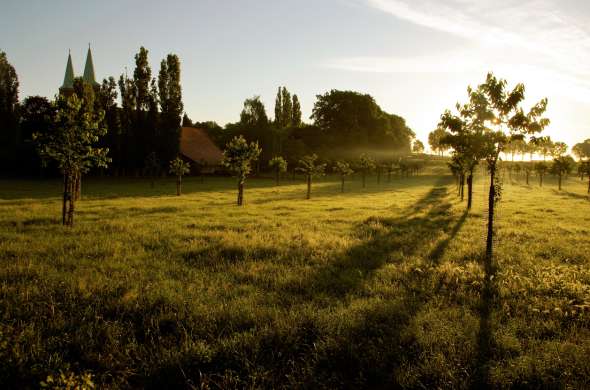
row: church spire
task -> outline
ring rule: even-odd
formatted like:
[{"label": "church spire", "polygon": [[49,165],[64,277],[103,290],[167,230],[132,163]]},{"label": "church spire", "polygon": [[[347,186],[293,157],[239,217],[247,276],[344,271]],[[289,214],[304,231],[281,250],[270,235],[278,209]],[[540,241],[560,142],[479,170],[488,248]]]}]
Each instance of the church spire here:
[{"label": "church spire", "polygon": [[72,62],[71,54],[69,51],[66,69],[63,84],[61,88],[62,89],[73,89],[74,77],[74,72]]},{"label": "church spire", "polygon": [[90,45],[90,43],[89,43],[86,61],[84,71],[83,78],[85,82],[93,86],[97,84],[95,77],[94,67]]}]

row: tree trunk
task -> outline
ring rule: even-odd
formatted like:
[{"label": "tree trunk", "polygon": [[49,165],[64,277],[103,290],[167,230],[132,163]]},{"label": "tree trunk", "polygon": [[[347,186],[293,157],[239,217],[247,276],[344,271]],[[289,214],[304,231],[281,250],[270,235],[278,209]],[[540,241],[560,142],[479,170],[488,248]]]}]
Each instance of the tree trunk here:
[{"label": "tree trunk", "polygon": [[562,174],[559,174],[558,177],[558,190],[561,191],[562,187]]},{"label": "tree trunk", "polygon": [[377,184],[380,184],[381,180],[381,172],[379,169],[377,172]]},{"label": "tree trunk", "polygon": [[389,184],[391,181],[391,171],[388,171],[388,180],[387,178]]},{"label": "tree trunk", "polygon": [[176,186],[177,190],[177,196],[180,196],[181,194],[181,180],[182,180],[181,176],[177,176]]},{"label": "tree trunk", "polygon": [[467,179],[468,192],[467,209],[470,210],[472,206],[473,185],[473,172],[471,171]]},{"label": "tree trunk", "polygon": [[76,191],[76,174],[72,175],[74,176],[68,179],[68,183],[69,189],[68,188],[69,196],[68,194],[69,201],[69,205],[67,215],[67,224],[69,227],[73,227],[74,223],[75,201],[75,196],[74,192]]},{"label": "tree trunk", "polygon": [[343,175],[341,177],[341,193],[344,193],[344,189],[345,179]]},{"label": "tree trunk", "polygon": [[542,173],[539,175],[540,179],[540,187],[543,187],[543,173]]},{"label": "tree trunk", "polygon": [[493,236],[494,218],[495,196],[495,177],[496,165],[494,161],[490,168],[490,186],[488,200],[488,220],[487,229],[486,252],[486,268],[491,265],[493,257]]},{"label": "tree trunk", "polygon": [[62,225],[66,226],[66,214],[67,208],[66,204],[68,200],[69,196],[68,190],[69,190],[69,174],[64,172],[63,181],[64,188],[63,189],[62,213]]},{"label": "tree trunk", "polygon": [[529,184],[529,174],[530,174],[528,170],[526,172],[526,183],[528,187]]},{"label": "tree trunk", "polygon": [[311,182],[312,180],[311,175],[308,175],[307,178],[307,192],[306,199],[310,199],[311,197]]},{"label": "tree trunk", "polygon": [[238,206],[242,206],[243,204],[243,194],[244,184],[242,180],[241,179],[238,183],[238,193],[237,204]]},{"label": "tree trunk", "polygon": [[276,182],[277,187],[280,183],[280,173],[278,169],[276,171],[276,177],[275,175]]},{"label": "tree trunk", "polygon": [[366,186],[366,175],[363,171],[362,176],[362,188],[365,188]]},{"label": "tree trunk", "polygon": [[462,202],[464,199],[464,193],[465,179],[465,175],[463,174],[461,174],[460,183],[460,198]]},{"label": "tree trunk", "polygon": [[588,179],[589,179],[588,184],[588,194],[590,194],[590,176],[589,174]]},{"label": "tree trunk", "polygon": [[78,173],[76,177],[77,177],[76,182],[76,194],[75,199],[76,201],[82,198],[82,186],[81,173]]}]

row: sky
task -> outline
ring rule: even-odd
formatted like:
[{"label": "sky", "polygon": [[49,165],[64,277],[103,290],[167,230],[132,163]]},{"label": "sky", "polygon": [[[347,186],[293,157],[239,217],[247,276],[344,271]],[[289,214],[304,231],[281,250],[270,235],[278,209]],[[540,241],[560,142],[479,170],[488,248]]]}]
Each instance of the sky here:
[{"label": "sky", "polygon": [[68,52],[70,48],[76,75],[82,75],[87,48],[91,44],[97,79],[133,72],[135,54],[141,45],[147,48],[153,75],[157,75],[160,61],[169,53],[176,53],[181,60],[183,99],[186,112],[193,121],[215,121],[221,124],[237,121],[245,99],[259,94],[272,118],[277,87],[285,86],[301,100],[304,118],[309,118],[316,96],[332,89],[353,90],[372,95],[383,110],[402,116],[425,144],[429,132],[435,128],[443,111],[466,99],[466,86],[482,83],[489,70],[507,80],[510,86],[522,81],[526,87],[526,108],[545,96],[549,101],[547,115],[552,121],[544,133],[571,146],[590,137],[590,2],[586,0],[254,0],[83,1],[2,0],[0,7],[0,50],[5,51],[20,77],[20,99],[30,95],[54,96],[63,80]]}]

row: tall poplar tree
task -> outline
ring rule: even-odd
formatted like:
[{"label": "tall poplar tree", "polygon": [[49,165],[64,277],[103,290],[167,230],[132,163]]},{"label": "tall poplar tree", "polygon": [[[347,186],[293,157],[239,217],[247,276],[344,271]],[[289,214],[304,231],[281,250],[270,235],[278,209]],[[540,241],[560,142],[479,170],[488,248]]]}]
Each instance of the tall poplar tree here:
[{"label": "tall poplar tree", "polygon": [[159,99],[161,109],[160,134],[161,156],[162,160],[168,161],[174,159],[177,155],[179,151],[180,133],[181,117],[184,109],[182,101],[182,91],[180,81],[180,60],[175,54],[169,54],[166,58],[161,61],[160,70],[158,79]]},{"label": "tall poplar tree", "polygon": [[298,127],[301,125],[302,121],[302,115],[301,108],[298,96],[295,94],[293,95],[292,104],[293,104],[292,109],[292,116],[291,125],[294,127]]},{"label": "tall poplar tree", "polygon": [[16,153],[19,140],[17,109],[18,105],[18,95],[19,81],[14,67],[9,63],[5,52],[0,52],[0,163],[2,167],[11,166],[16,157]]}]

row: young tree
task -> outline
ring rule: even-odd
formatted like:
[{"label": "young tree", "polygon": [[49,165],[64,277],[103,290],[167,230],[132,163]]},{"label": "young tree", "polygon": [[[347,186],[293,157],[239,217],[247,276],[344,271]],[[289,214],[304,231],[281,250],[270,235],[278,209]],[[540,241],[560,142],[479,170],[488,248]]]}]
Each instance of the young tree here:
[{"label": "young tree", "polygon": [[348,163],[343,161],[337,161],[334,166],[333,168],[334,172],[338,174],[340,176],[341,180],[341,192],[344,193],[344,190],[345,178],[350,175],[354,172]]},{"label": "young tree", "polygon": [[243,193],[245,180],[252,170],[252,163],[256,161],[261,154],[261,150],[257,142],[248,143],[242,135],[233,138],[227,145],[223,153],[222,165],[226,167],[237,176],[238,182],[238,189],[237,206],[243,206]]},{"label": "young tree", "polygon": [[299,165],[297,168],[297,170],[305,175],[307,180],[307,192],[306,199],[311,199],[311,186],[313,177],[317,177],[323,175],[327,164],[321,164],[317,163],[318,157],[315,153],[311,155],[308,155],[299,160]]},{"label": "young tree", "polygon": [[[525,114],[521,106],[525,96],[525,88],[523,84],[517,84],[512,91],[507,91],[507,84],[505,80],[496,78],[493,74],[489,73],[484,83],[470,93],[470,98],[474,105],[474,114],[484,129],[485,141],[482,145],[482,151],[487,163],[490,176],[490,187],[488,199],[488,220],[486,244],[486,266],[490,274],[492,272],[493,244],[495,205],[500,200],[501,188],[497,180],[496,173],[498,159],[506,144],[515,139],[522,138],[526,135],[533,135],[542,131],[549,123],[549,119],[542,117],[547,107],[547,99],[543,99],[535,105]],[[492,128],[483,127],[488,123]]]},{"label": "young tree", "polygon": [[550,136],[544,136],[542,137],[537,137],[533,139],[533,141],[537,146],[539,151],[543,157],[543,161],[546,161],[546,156],[551,154],[554,146],[553,141],[552,141]]},{"label": "young tree", "polygon": [[543,180],[548,168],[547,164],[543,161],[541,162],[535,163],[534,168],[536,172],[539,177],[539,186],[542,187],[543,185]]},{"label": "young tree", "polygon": [[570,156],[560,156],[555,158],[554,158],[551,170],[552,173],[558,176],[558,188],[561,192],[562,186],[562,179],[563,175],[570,174],[575,164],[574,159]]},{"label": "young tree", "polygon": [[281,173],[283,173],[287,171],[288,164],[286,160],[282,157],[278,156],[273,158],[269,161],[269,166],[271,169],[275,171],[275,175],[276,185],[278,186],[280,183],[280,177]]},{"label": "young tree", "polygon": [[522,169],[525,172],[526,182],[527,187],[529,184],[529,180],[530,174],[533,168],[532,163],[533,162],[528,162],[530,163],[524,163]]},{"label": "young tree", "polygon": [[177,196],[180,196],[182,192],[182,177],[186,174],[190,172],[190,163],[186,162],[179,157],[169,162],[169,172],[176,176],[177,181],[176,179]]},{"label": "young tree", "polygon": [[552,147],[551,154],[554,159],[557,158],[561,157],[566,153],[568,148],[566,143],[562,142],[555,142]]},{"label": "young tree", "polygon": [[104,112],[85,111],[83,101],[74,94],[69,99],[60,94],[55,103],[56,111],[53,131],[43,134],[36,133],[34,138],[38,143],[38,149],[43,161],[52,160],[56,162],[64,177],[64,186],[62,208],[62,221],[63,225],[73,226],[74,220],[76,181],[81,173],[93,167],[102,167],[106,168],[111,159],[107,157],[108,148],[99,148],[95,146],[101,137],[105,135],[107,130],[103,125]]},{"label": "young tree", "polygon": [[412,152],[417,154],[421,154],[423,153],[425,148],[423,142],[417,139],[415,139],[412,148]]},{"label": "young tree", "polygon": [[362,178],[362,187],[365,188],[366,186],[366,176],[372,172],[376,167],[376,164],[374,159],[367,155],[363,153],[360,157],[358,163],[358,167],[361,172]]}]

